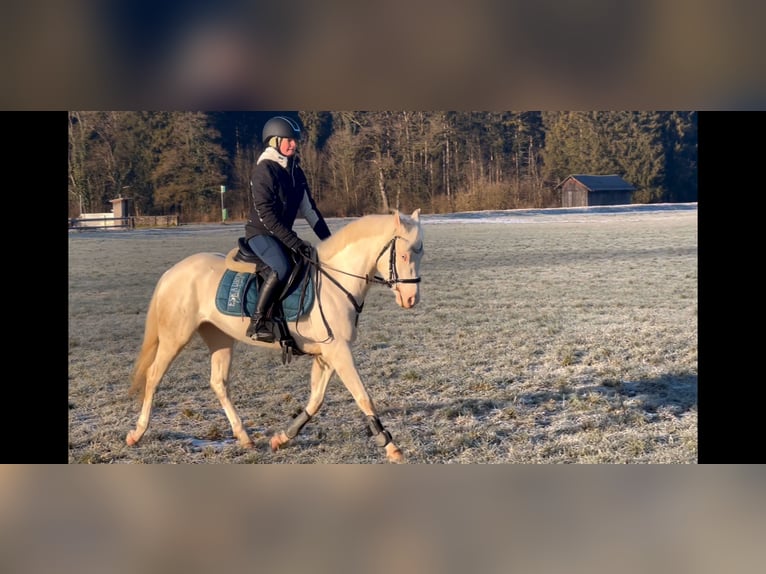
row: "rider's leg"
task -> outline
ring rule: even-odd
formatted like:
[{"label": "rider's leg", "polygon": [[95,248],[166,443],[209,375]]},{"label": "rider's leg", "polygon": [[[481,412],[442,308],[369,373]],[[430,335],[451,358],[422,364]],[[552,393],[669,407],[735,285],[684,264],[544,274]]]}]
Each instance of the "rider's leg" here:
[{"label": "rider's leg", "polygon": [[276,271],[272,270],[263,283],[259,291],[256,307],[247,331],[247,336],[258,341],[269,342],[273,342],[275,338],[270,322],[266,322],[272,306],[276,303],[282,287],[280,279]]},{"label": "rider's leg", "polygon": [[273,237],[265,235],[251,237],[248,243],[251,249],[272,269],[260,288],[257,304],[249,326],[247,330],[247,336],[255,340],[267,342],[272,342],[276,339],[268,319],[273,305],[279,304],[279,297],[284,286],[283,283],[289,275],[291,264],[281,243]]}]

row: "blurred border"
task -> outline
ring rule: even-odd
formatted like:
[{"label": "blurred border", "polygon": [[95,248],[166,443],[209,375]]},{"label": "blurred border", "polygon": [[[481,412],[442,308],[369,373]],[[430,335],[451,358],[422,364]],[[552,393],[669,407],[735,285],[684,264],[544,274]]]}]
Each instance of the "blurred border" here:
[{"label": "blurred border", "polygon": [[307,467],[289,466],[250,467],[180,466],[152,467],[99,466],[33,468],[12,466],[0,468],[0,570],[13,573],[202,572],[237,570],[271,572],[415,572],[419,574],[459,572],[565,572],[573,574],[671,572],[697,574],[758,571],[766,555],[762,542],[764,499],[764,467],[678,466],[495,466],[470,465],[401,467],[380,465]]},{"label": "blurred border", "polygon": [[5,86],[0,95],[3,110],[84,109],[188,109],[205,110],[284,109],[513,109],[520,110],[657,109],[730,110],[763,109],[766,102],[766,81],[761,56],[766,50],[762,24],[766,19],[766,4],[753,0],[649,0],[615,3],[608,0],[505,2],[494,0],[460,3],[390,1],[373,5],[348,1],[283,3],[189,0],[125,0],[54,2],[47,0],[4,3],[0,20],[0,71]]}]

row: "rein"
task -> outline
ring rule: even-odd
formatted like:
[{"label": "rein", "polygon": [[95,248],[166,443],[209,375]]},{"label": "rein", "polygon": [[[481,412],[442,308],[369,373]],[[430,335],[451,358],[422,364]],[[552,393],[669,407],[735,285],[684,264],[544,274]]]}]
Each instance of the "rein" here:
[{"label": "rein", "polygon": [[[365,280],[365,283],[371,283],[383,285],[391,287],[399,283],[417,283],[421,282],[421,278],[417,277],[406,279],[399,278],[396,268],[396,239],[405,239],[400,236],[394,236],[383,248],[380,252],[376,260],[376,265],[385,252],[390,249],[389,266],[389,279],[387,280],[375,275],[371,277],[368,275],[361,276],[325,265],[320,264],[318,260],[310,259],[306,261],[316,268],[316,278],[319,279],[319,272],[326,277],[333,283],[346,295],[356,312],[355,325],[357,325],[359,316],[363,310],[364,302],[359,303],[351,293],[341,285],[339,281],[329,274],[325,268],[352,277]],[[333,337],[332,330],[325,317],[321,302],[321,297],[318,296],[318,303],[320,310],[320,314],[328,334],[328,339]],[[319,285],[318,280],[317,283],[317,292]]]},{"label": "rein", "polygon": [[[376,260],[376,265],[385,252],[390,248],[389,269],[389,279],[386,280],[376,275],[372,277],[368,275],[362,276],[354,274],[325,265],[324,267],[345,275],[365,280],[366,283],[373,283],[392,287],[398,283],[419,283],[422,279],[419,277],[408,279],[403,279],[399,278],[395,263],[396,257],[396,250],[395,243],[396,239],[405,239],[400,236],[395,236],[383,247]],[[323,273],[348,295],[346,296],[353,298],[332,276],[328,275],[321,265],[317,262],[311,261]]]}]

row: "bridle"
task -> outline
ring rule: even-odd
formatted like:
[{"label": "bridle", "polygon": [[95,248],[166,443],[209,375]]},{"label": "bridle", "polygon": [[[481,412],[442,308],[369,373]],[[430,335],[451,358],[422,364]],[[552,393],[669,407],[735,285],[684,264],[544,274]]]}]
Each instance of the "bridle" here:
[{"label": "bridle", "polygon": [[[365,280],[365,283],[371,283],[385,285],[390,288],[400,283],[410,284],[422,282],[420,277],[406,278],[399,278],[396,266],[396,239],[407,240],[403,237],[396,235],[383,247],[376,259],[376,266],[386,251],[390,250],[389,265],[389,276],[387,280],[376,275],[371,276],[367,275],[362,276],[331,267],[313,258],[306,258],[307,263],[315,267],[317,280],[320,273],[326,277],[344,293],[356,311],[355,324],[358,324],[358,319],[363,309],[364,301],[360,304],[355,298],[336,278],[329,274],[327,269],[344,275]],[[321,298],[317,297],[321,316],[328,333],[328,337],[332,338],[333,334],[324,314],[321,303]],[[419,249],[412,249],[415,254],[422,253],[422,244]],[[315,280],[318,291],[319,283]]]},{"label": "bridle", "polygon": [[[406,279],[402,279],[398,277],[398,273],[396,269],[396,240],[399,239],[405,240],[405,238],[399,236],[395,236],[383,247],[376,260],[376,265],[387,249],[390,249],[389,268],[389,280],[376,276],[370,279],[365,275],[366,281],[384,285],[391,287],[399,283],[419,283],[421,278],[417,277]],[[417,250],[413,250],[415,254],[422,252],[422,246]]]}]

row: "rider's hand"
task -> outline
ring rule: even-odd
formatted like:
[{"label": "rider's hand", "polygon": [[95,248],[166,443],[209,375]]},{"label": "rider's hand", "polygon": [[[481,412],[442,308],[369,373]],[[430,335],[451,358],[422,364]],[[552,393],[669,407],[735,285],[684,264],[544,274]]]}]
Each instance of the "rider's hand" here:
[{"label": "rider's hand", "polygon": [[301,255],[307,259],[311,259],[312,255],[313,249],[312,245],[308,242],[303,239],[301,245],[296,249],[297,253]]}]

